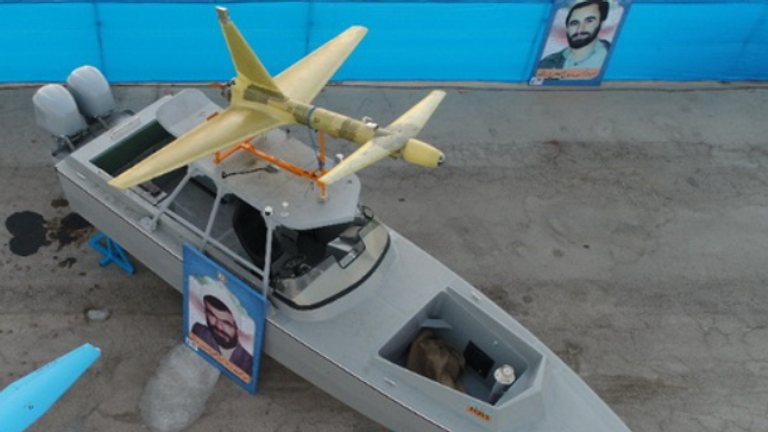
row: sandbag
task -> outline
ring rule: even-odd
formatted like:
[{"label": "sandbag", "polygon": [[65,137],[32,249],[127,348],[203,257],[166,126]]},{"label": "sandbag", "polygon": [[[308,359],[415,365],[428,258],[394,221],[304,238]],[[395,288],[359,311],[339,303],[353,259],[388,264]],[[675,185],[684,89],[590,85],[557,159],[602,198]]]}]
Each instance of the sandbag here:
[{"label": "sandbag", "polygon": [[464,370],[466,362],[461,352],[442,339],[438,339],[430,328],[421,331],[410,345],[406,367],[410,370],[461,392],[465,391],[459,380],[460,375]]}]

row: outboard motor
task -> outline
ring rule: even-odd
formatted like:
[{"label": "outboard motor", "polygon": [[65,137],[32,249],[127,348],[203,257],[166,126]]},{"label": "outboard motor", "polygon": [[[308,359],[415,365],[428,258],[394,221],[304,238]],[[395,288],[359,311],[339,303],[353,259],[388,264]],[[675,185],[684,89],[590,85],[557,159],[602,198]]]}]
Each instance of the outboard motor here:
[{"label": "outboard motor", "polygon": [[75,150],[73,142],[80,138],[85,130],[86,124],[78,109],[75,99],[69,91],[60,84],[48,84],[39,89],[33,97],[34,112],[37,125],[54,136],[58,147],[54,154],[64,146],[68,147],[71,152]]},{"label": "outboard motor", "polygon": [[102,73],[94,67],[85,65],[76,69],[67,77],[67,84],[79,107],[81,112],[86,118],[98,120],[106,129],[107,126],[104,119],[110,116],[115,111],[115,101],[109,85]]}]

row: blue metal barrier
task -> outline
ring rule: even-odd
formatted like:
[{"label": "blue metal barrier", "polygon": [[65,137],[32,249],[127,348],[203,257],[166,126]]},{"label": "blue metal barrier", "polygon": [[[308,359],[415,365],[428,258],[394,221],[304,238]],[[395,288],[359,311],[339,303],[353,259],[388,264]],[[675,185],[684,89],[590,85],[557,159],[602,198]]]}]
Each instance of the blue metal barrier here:
[{"label": "blue metal barrier", "polygon": [[[351,24],[367,25],[371,32],[334,78],[338,80],[466,80],[527,82],[545,32],[551,3],[543,0],[343,1],[189,1],[141,2],[116,0],[84,2],[70,1],[48,2],[0,0],[0,46],[9,47],[0,58],[0,82],[38,82],[61,81],[73,69],[86,63],[98,67],[111,82],[198,82],[226,80],[234,74],[213,9],[215,2],[227,4],[234,19],[272,73],[277,73]],[[636,0],[627,18],[619,42],[603,79],[611,80],[768,80],[768,2],[755,0],[726,1],[706,0]]]}]

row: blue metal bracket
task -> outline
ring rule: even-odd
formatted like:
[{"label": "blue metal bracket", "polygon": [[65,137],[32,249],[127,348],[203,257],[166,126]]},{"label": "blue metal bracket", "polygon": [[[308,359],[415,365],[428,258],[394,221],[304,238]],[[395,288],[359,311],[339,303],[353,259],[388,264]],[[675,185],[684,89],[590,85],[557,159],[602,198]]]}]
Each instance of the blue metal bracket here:
[{"label": "blue metal bracket", "polygon": [[98,252],[105,256],[100,260],[99,265],[104,266],[113,263],[121,268],[130,274],[134,274],[135,270],[127,255],[119,244],[101,232],[100,232],[88,241],[89,245]]}]

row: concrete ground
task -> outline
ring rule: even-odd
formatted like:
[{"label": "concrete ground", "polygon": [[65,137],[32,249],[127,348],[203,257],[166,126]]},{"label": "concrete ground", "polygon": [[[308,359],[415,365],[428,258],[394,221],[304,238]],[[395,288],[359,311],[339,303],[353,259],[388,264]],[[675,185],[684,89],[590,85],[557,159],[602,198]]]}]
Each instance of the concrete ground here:
[{"label": "concrete ground", "polygon": [[[536,89],[523,86],[454,87],[421,137],[445,150],[448,165],[432,172],[390,161],[363,172],[363,199],[383,220],[481,289],[561,356],[612,407],[634,432],[768,431],[768,86],[745,84],[609,84],[600,89]],[[181,339],[182,297],[139,264],[138,274],[129,276],[113,266],[99,267],[99,257],[84,242],[90,234],[70,214],[54,173],[48,136],[34,125],[31,104],[34,88],[0,88],[0,214],[7,223],[0,230],[0,388],[86,341],[102,348],[103,356],[31,432],[134,432],[147,430],[138,408],[142,391],[164,354]],[[381,432],[386,430],[341,404],[268,358],[261,369],[260,393],[253,398],[229,381],[220,379],[203,416],[188,431],[333,432]],[[329,88],[316,102],[354,116],[370,115],[385,125],[427,92],[421,88],[379,88],[338,86]],[[136,110],[177,86],[117,87],[119,105]],[[85,312],[93,308],[109,310],[107,321],[88,321]],[[38,229],[20,238],[20,225]],[[336,143],[334,152],[348,152],[352,147]]]}]

